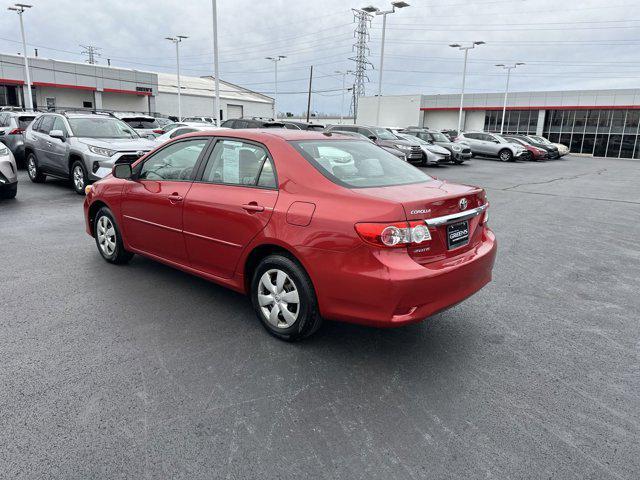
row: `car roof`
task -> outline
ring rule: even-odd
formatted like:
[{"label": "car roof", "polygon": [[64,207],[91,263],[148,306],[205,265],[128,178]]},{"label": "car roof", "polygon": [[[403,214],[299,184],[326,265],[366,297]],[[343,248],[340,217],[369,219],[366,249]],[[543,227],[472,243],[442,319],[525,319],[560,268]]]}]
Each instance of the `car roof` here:
[{"label": "car roof", "polygon": [[345,135],[304,130],[279,129],[270,128],[266,129],[237,129],[215,130],[205,130],[188,134],[184,136],[219,136],[243,138],[250,140],[260,141],[266,138],[277,138],[286,141],[309,140],[328,140],[332,139],[359,140]]}]

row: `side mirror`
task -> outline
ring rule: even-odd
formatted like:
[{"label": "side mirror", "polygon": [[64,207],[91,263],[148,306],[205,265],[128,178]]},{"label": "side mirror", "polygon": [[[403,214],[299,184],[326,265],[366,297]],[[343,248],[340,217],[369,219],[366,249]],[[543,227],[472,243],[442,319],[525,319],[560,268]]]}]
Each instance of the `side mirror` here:
[{"label": "side mirror", "polygon": [[131,179],[133,173],[131,165],[126,163],[121,164],[116,164],[112,169],[112,174],[115,178],[124,179]]},{"label": "side mirror", "polygon": [[64,142],[66,137],[63,131],[61,130],[52,130],[49,132],[49,136],[53,138],[56,138]]}]

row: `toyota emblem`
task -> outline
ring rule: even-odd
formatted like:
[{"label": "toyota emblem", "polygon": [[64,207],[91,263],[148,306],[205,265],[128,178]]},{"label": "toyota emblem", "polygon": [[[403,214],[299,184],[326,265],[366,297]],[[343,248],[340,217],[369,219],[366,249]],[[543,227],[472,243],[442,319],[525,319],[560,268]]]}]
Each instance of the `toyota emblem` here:
[{"label": "toyota emblem", "polygon": [[459,202],[459,208],[461,211],[466,209],[468,205],[467,199],[466,198],[462,198]]}]

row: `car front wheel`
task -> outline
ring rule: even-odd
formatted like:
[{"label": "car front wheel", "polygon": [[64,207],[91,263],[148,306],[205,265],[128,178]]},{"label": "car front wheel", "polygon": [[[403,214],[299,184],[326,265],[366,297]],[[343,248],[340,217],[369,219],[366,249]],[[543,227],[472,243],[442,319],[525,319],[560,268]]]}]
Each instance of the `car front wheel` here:
[{"label": "car front wheel", "polygon": [[270,333],[278,338],[288,341],[295,341],[310,336],[320,327],[322,320],[318,309],[316,296],[311,281],[303,268],[293,259],[285,255],[275,254],[264,258],[259,264],[254,273],[251,284],[251,297],[255,312],[262,324]]},{"label": "car front wheel", "polygon": [[35,183],[43,183],[46,179],[46,175],[41,172],[35,155],[36,154],[30,153],[27,158],[27,170],[30,180]]},{"label": "car front wheel", "polygon": [[503,150],[499,152],[499,159],[504,162],[508,162],[513,160],[513,154],[510,150],[506,149]]},{"label": "car front wheel", "polygon": [[101,255],[107,262],[115,264],[123,264],[128,263],[133,256],[133,254],[125,249],[123,243],[121,234],[111,211],[107,207],[102,207],[97,213],[94,222],[94,235],[97,247]]},{"label": "car front wheel", "polygon": [[71,179],[75,192],[81,195],[85,195],[85,189],[88,183],[87,173],[83,163],[80,161],[75,161],[72,166],[71,171]]}]

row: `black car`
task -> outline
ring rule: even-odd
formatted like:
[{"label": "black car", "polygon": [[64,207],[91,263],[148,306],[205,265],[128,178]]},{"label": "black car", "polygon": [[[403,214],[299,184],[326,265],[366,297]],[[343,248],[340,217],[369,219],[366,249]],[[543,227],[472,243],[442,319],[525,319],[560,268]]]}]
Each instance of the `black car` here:
[{"label": "black car", "polygon": [[518,134],[509,134],[510,137],[516,138],[524,141],[537,148],[547,151],[549,159],[556,159],[560,158],[559,150],[556,146],[544,144],[540,142],[535,141],[532,137],[526,135]]},{"label": "black car", "polygon": [[374,143],[388,151],[391,149],[396,150],[405,155],[407,161],[426,164],[426,156],[419,145],[414,145],[410,142],[404,139],[398,137],[386,128],[373,126],[357,125],[328,125],[325,130],[327,132],[356,132],[370,139]]},{"label": "black car", "polygon": [[463,144],[451,142],[451,140],[444,134],[440,132],[418,127],[409,127],[401,131],[403,133],[414,136],[447,149],[451,154],[450,158],[452,163],[456,164],[460,164],[472,158],[472,153],[470,148]]},{"label": "black car", "polygon": [[285,128],[285,124],[281,122],[271,119],[261,118],[257,118],[250,118],[230,119],[222,122],[221,127],[236,129],[261,128]]},{"label": "black car", "polygon": [[297,121],[283,120],[280,122],[284,124],[284,128],[289,129],[298,130],[321,131],[325,129],[325,125],[312,123]]}]

